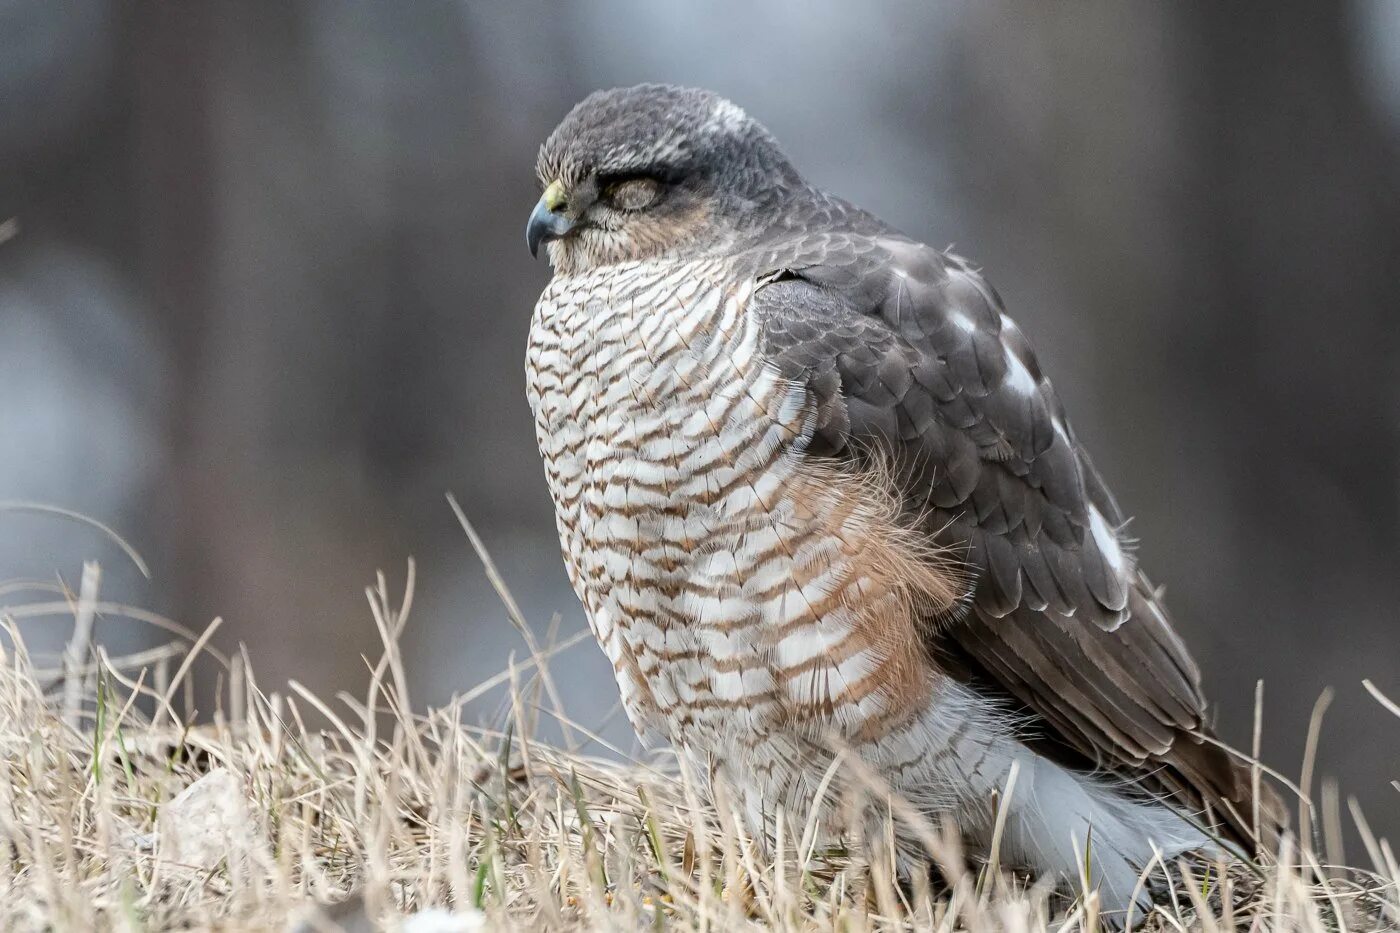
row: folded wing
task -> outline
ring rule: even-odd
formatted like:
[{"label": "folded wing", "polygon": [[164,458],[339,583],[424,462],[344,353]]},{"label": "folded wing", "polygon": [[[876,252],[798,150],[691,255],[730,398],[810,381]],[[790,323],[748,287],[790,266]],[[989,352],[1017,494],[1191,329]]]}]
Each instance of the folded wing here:
[{"label": "folded wing", "polygon": [[760,284],[752,307],[762,330],[764,351],[786,377],[805,386],[815,419],[808,455],[853,462],[882,456],[908,514],[940,544],[964,549],[974,583],[965,613],[929,626],[927,645],[945,668],[1026,712],[1040,725],[1035,741],[1077,764],[1132,774],[1194,808],[1209,807],[1242,842],[1251,808],[1248,773],[1219,748],[1199,740],[1206,730],[1199,672],[1121,533],[1125,518],[1076,438],[1026,339],[982,277],[960,258],[879,230],[803,236],[775,244],[755,259]]}]

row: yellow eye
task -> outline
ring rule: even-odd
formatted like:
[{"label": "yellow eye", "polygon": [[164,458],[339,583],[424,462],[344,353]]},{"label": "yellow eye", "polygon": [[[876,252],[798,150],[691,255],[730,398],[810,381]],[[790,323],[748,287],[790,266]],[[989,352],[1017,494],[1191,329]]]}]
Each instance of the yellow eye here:
[{"label": "yellow eye", "polygon": [[660,185],[655,180],[646,178],[634,178],[614,184],[607,189],[607,196],[612,205],[620,210],[631,211],[641,210],[653,203],[660,192]]}]

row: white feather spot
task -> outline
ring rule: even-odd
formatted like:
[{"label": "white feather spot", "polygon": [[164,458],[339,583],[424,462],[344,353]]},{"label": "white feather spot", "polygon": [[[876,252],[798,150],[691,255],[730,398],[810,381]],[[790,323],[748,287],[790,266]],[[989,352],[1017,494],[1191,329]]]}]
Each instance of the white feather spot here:
[{"label": "white feather spot", "polygon": [[974,321],[966,315],[958,311],[952,311],[949,315],[951,322],[957,327],[964,332],[970,334],[974,333],[977,329]]},{"label": "white feather spot", "polygon": [[710,114],[706,129],[711,132],[732,133],[739,131],[748,121],[748,116],[744,110],[730,101],[722,99],[715,103]]},{"label": "white feather spot", "polygon": [[1023,361],[1015,353],[1008,350],[1006,354],[1008,369],[1007,377],[1008,383],[1014,390],[1023,395],[1028,396],[1035,394],[1038,388],[1036,381]]},{"label": "white feather spot", "polygon": [[1095,542],[1100,552],[1115,571],[1122,572],[1126,570],[1127,562],[1116,534],[1096,507],[1091,506],[1089,512],[1091,532]]}]

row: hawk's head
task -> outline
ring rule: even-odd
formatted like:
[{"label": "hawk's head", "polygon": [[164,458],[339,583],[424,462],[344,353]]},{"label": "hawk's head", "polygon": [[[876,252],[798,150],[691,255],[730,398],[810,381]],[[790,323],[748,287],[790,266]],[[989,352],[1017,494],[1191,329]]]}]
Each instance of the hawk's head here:
[{"label": "hawk's head", "polygon": [[533,254],[547,241],[550,260],[558,270],[577,271],[604,264],[729,247],[740,237],[752,234],[768,215],[764,204],[803,184],[767,130],[734,104],[709,91],[662,85],[641,86],[595,92],[573,108],[540,149],[536,170],[544,192],[529,220],[525,237]]}]

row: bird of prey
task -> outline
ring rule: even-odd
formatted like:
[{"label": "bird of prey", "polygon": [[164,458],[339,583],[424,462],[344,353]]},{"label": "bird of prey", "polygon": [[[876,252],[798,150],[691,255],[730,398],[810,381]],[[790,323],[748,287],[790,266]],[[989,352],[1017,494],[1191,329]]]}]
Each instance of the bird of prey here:
[{"label": "bird of prey", "polygon": [[546,247],[554,275],[535,307],[527,352],[527,389],[569,576],[609,661],[636,731],[666,740],[731,790],[760,838],[780,807],[802,822],[816,805],[831,831],[857,833],[817,791],[831,772],[838,786],[872,775],[931,819],[952,820],[974,845],[989,845],[996,805],[1005,810],[1001,857],[1042,875],[1078,880],[1088,859],[1105,908],[1124,911],[1152,855],[1251,849],[1258,843],[1249,771],[1211,740],[1198,670],[1122,532],[1126,519],[1083,448],[1026,338],[982,275],[962,257],[929,247],[803,179],[765,128],[733,103],[705,90],[649,85],[592,93],[568,114],[540,148],[536,169],[544,193],[527,222],[528,248]]}]

